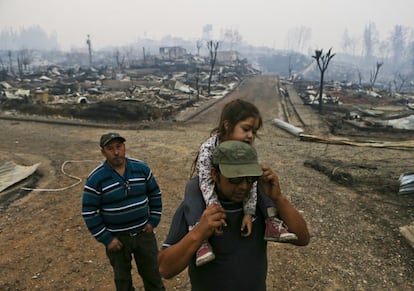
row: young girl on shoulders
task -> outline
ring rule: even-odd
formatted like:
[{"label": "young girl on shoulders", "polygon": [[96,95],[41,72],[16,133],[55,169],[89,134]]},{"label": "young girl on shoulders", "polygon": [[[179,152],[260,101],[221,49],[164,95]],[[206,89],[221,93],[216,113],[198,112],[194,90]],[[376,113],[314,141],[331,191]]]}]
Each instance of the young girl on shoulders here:
[{"label": "young girl on shoulders", "polygon": [[[193,166],[192,174],[198,174],[200,187],[202,192],[206,207],[213,203],[221,204],[220,203],[214,189],[214,184],[211,174],[211,160],[214,149],[220,143],[227,140],[237,140],[245,142],[252,145],[257,135],[257,131],[262,127],[263,123],[261,115],[259,111],[255,105],[241,99],[237,99],[226,104],[223,109],[220,118],[218,126],[212,130],[209,138],[200,146],[198,154]],[[277,218],[277,212],[272,200],[264,194],[259,201],[263,201],[263,205],[258,205],[263,211],[266,218],[266,227],[264,239],[271,241],[282,242],[291,242],[298,239],[294,233],[289,232],[283,222]],[[257,182],[255,182],[249,196],[243,203],[244,216],[241,226],[242,236],[249,236],[251,233],[253,216],[255,216],[257,200]],[[211,246],[207,240],[200,247],[196,254],[196,265],[199,266],[214,260],[215,256]],[[186,215],[187,221],[191,229],[199,220],[201,213],[194,213],[189,206]]]}]

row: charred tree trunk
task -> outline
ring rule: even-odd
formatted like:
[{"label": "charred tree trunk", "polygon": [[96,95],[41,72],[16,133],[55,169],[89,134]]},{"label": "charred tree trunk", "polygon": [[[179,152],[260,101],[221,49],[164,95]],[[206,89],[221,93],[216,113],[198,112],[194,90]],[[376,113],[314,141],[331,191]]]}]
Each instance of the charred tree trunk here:
[{"label": "charred tree trunk", "polygon": [[319,50],[315,50],[315,54],[316,55],[312,56],[316,61],[321,74],[320,77],[319,99],[319,114],[322,114],[323,110],[322,109],[323,100],[322,95],[323,97],[324,80],[324,76],[325,72],[328,67],[330,61],[335,55],[336,54],[331,54],[331,48],[324,56],[323,53],[323,49]]},{"label": "charred tree trunk", "polygon": [[207,47],[209,51],[210,55],[210,72],[208,82],[208,90],[207,88],[208,95],[210,95],[211,89],[211,83],[217,56],[217,51],[219,46],[219,42],[208,41],[207,43]]}]

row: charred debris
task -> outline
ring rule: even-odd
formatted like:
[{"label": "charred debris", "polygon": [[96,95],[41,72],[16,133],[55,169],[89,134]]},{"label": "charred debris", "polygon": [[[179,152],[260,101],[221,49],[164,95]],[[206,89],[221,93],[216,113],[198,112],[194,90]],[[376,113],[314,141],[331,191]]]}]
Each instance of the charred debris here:
[{"label": "charred debris", "polygon": [[0,95],[1,115],[15,115],[19,114],[32,115],[55,116],[96,121],[134,121],[173,120],[175,115],[183,109],[194,106],[211,99],[224,96],[236,87],[244,79],[261,73],[244,59],[240,59],[237,53],[220,54],[212,75],[209,58],[191,55],[182,50],[174,50],[161,48],[159,57],[149,58],[138,64],[124,65],[120,62],[115,66],[104,64],[97,66],[65,65],[53,65],[32,67],[21,74],[13,74],[9,72],[3,72],[0,82]]}]

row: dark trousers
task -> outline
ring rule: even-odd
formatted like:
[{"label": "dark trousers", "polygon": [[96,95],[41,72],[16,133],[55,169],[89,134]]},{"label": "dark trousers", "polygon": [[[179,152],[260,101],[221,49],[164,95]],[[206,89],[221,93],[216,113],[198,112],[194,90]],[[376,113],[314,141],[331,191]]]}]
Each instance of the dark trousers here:
[{"label": "dark trousers", "polygon": [[150,232],[139,232],[135,234],[117,234],[116,237],[122,242],[123,246],[122,250],[115,252],[106,251],[108,257],[113,268],[115,284],[118,291],[126,291],[135,290],[133,286],[131,272],[132,265],[131,267],[132,255],[134,258],[138,272],[143,281],[145,290],[147,291],[154,290],[165,290],[158,268],[158,262],[157,258],[158,254],[158,248],[156,239],[154,233]]},{"label": "dark trousers", "polygon": [[265,218],[267,218],[269,217],[268,213],[269,214],[268,210],[270,209],[274,209],[275,214],[276,212],[276,206],[273,200],[267,195],[265,193],[261,188],[262,187],[258,187],[257,194],[257,206],[260,210]]}]

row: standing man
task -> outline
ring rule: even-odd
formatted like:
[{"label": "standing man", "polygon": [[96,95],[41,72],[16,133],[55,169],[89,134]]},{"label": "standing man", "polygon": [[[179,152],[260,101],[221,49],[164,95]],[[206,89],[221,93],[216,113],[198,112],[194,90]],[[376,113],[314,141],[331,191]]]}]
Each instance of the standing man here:
[{"label": "standing man", "polygon": [[[309,244],[309,233],[305,220],[281,191],[277,175],[267,166],[259,165],[256,150],[245,142],[231,140],[220,143],[213,152],[211,173],[221,205],[213,204],[205,208],[205,203],[202,197],[197,177],[192,178],[187,184],[184,194],[193,198],[179,206],[172,220],[170,230],[159,254],[160,274],[166,278],[171,278],[184,270],[187,266],[193,290],[218,290],[235,291],[266,290],[267,262],[267,241],[263,240],[265,229],[265,219],[262,210],[256,209],[251,236],[243,236],[240,226],[243,218],[243,200],[247,197],[254,182],[258,181],[258,191],[262,191],[274,201],[280,217],[287,225],[290,231],[296,234],[299,239],[292,244],[303,246]],[[200,245],[208,238],[215,251],[215,260],[205,265],[195,266],[195,255]],[[198,210],[205,209],[199,221],[189,232],[184,210],[187,206]]]},{"label": "standing man", "polygon": [[92,235],[106,247],[106,253],[113,268],[116,290],[134,290],[131,273],[131,263],[133,254],[139,275],[144,283],[145,290],[165,290],[158,268],[157,256],[158,252],[157,242],[153,230],[160,222],[162,207],[161,191],[151,170],[146,163],[125,156],[126,149],[125,144],[126,139],[117,133],[108,133],[101,136],[100,141],[101,152],[106,160],[89,174],[85,184],[82,200],[82,215],[87,226]]}]

